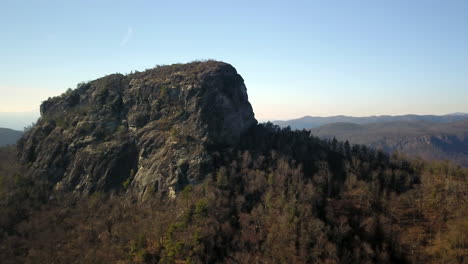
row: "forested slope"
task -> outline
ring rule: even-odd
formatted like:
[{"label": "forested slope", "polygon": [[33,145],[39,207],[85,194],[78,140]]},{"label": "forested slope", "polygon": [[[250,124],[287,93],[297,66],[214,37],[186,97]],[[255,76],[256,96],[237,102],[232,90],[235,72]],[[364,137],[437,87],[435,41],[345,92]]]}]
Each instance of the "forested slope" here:
[{"label": "forested slope", "polygon": [[[38,188],[38,184],[15,173],[14,167],[2,171],[2,233],[1,254],[6,263],[30,262],[41,263],[84,263],[107,262],[138,263],[253,263],[383,263],[387,262],[430,263],[465,263],[467,256],[468,209],[466,205],[468,172],[448,163],[426,163],[383,154],[361,146],[350,146],[334,141],[325,141],[310,137],[306,131],[292,131],[268,125],[258,125],[245,136],[238,149],[226,149],[215,151],[217,169],[200,183],[186,186],[175,199],[151,200],[142,203],[124,196],[95,193],[88,198],[77,199],[66,194],[60,197],[48,197],[45,189]],[[3,156],[13,149],[2,149]]]}]

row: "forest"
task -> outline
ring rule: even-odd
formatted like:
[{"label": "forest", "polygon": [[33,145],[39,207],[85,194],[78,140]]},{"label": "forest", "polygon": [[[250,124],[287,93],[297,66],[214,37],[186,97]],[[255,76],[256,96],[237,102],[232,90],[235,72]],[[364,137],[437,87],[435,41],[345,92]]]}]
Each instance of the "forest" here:
[{"label": "forest", "polygon": [[308,131],[295,131],[268,123],[258,125],[249,130],[237,147],[220,147],[212,150],[216,169],[199,182],[187,185],[172,199],[156,195],[140,200],[121,195],[126,189],[125,183],[117,193],[94,192],[88,197],[54,192],[48,181],[27,177],[21,174],[16,161],[16,147],[10,146],[0,148],[0,257],[3,263],[466,263],[468,259],[468,170],[445,161],[431,162],[405,157],[398,154],[389,155],[363,146],[312,137]]}]

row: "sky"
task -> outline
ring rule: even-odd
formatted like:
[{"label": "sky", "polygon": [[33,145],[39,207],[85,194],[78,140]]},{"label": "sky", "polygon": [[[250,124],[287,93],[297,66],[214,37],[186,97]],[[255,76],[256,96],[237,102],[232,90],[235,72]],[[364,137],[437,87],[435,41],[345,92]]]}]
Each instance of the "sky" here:
[{"label": "sky", "polygon": [[57,95],[83,81],[88,81],[114,72],[127,73],[160,65],[204,59],[215,59],[231,63],[244,78],[256,117],[260,121],[297,118],[307,115],[317,116],[350,115],[355,116],[413,114],[443,114],[468,111],[468,1],[428,0],[312,1],[257,1],[253,0],[221,1],[120,1],[116,0],[46,1],[0,0],[0,113],[0,117],[9,113],[38,115],[39,104],[49,97]]}]

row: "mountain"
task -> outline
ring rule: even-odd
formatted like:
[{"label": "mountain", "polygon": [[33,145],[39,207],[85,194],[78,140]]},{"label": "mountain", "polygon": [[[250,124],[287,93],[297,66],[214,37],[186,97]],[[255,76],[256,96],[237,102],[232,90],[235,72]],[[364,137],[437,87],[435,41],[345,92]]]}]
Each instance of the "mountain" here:
[{"label": "mountain", "polygon": [[384,150],[389,153],[397,151],[412,156],[418,156],[430,160],[450,160],[468,168],[468,120],[464,120],[450,123],[433,123],[420,121],[408,122],[386,122],[365,124],[363,125],[351,123],[334,123],[311,129],[311,134],[324,138],[336,138],[343,141],[347,140],[351,143],[358,144],[364,144],[371,147]]},{"label": "mountain", "polygon": [[0,128],[0,146],[10,145],[15,144],[18,139],[22,136],[23,132],[10,129],[6,128]]},{"label": "mountain", "polygon": [[41,117],[37,123],[18,143],[21,163],[32,169],[26,173],[38,178],[47,177],[52,179],[56,189],[73,191],[86,194],[98,191],[106,191],[118,188],[124,185],[132,192],[136,192],[141,198],[150,193],[155,192],[166,195],[173,195],[187,184],[199,181],[212,165],[213,158],[207,149],[237,143],[241,134],[247,129],[257,123],[248,99],[243,79],[232,66],[220,62],[211,61],[203,63],[181,64],[156,68],[142,72],[127,75],[113,74],[85,84],[60,96],[48,99],[40,105]]},{"label": "mountain", "polygon": [[451,113],[447,115],[463,116],[467,116],[468,114],[468,113],[458,112],[454,112],[456,113]]},{"label": "mountain", "polygon": [[385,115],[379,116],[359,117],[345,116],[341,115],[339,116],[321,117],[305,116],[301,118],[284,121],[272,121],[272,123],[283,127],[289,126],[293,129],[309,129],[333,123],[345,123],[366,124],[370,123],[393,122],[408,122],[421,121],[439,123],[448,123],[468,119],[468,115],[461,113],[456,113],[452,114],[438,116],[436,115],[403,115],[395,116]]},{"label": "mountain", "polygon": [[163,66],[127,75],[114,74],[86,83],[42,103],[40,119],[22,137],[15,146],[0,147],[0,258],[3,263],[464,263],[466,259],[467,232],[465,200],[468,171],[449,163],[430,163],[387,154],[364,146],[321,139],[310,135],[309,131],[278,127],[270,123],[258,124],[249,102],[243,79],[231,65],[216,60]]}]

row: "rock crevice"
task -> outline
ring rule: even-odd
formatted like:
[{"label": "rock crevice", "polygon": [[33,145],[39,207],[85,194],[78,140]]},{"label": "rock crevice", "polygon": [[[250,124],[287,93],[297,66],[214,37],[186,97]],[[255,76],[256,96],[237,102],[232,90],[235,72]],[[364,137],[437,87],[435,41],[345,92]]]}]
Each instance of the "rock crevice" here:
[{"label": "rock crevice", "polygon": [[53,184],[55,191],[72,191],[84,195],[99,191],[109,191],[125,189],[128,193],[135,193],[140,197],[155,193],[170,195],[188,183],[202,179],[210,171],[211,154],[209,149],[214,146],[228,146],[236,144],[243,133],[250,127],[257,123],[250,105],[243,79],[230,64],[214,61],[208,61],[157,67],[152,69],[127,75],[112,74],[88,83],[81,84],[74,90],[70,90],[60,96],[47,99],[41,106],[41,116],[36,125],[21,138],[18,144],[21,162],[26,173],[34,177],[45,179]]}]

